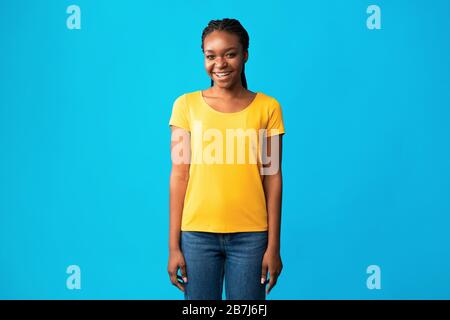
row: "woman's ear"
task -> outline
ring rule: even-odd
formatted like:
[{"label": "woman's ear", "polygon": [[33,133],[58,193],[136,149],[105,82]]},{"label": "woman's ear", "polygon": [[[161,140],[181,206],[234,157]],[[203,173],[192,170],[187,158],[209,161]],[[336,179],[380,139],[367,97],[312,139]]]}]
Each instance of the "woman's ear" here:
[{"label": "woman's ear", "polygon": [[248,51],[245,51],[244,54],[244,63],[246,63],[248,59]]}]

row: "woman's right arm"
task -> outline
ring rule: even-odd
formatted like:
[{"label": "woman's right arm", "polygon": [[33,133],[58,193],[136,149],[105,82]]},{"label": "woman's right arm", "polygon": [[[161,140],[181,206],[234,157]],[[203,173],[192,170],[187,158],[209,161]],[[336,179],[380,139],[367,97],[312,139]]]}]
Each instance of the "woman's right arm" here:
[{"label": "woman's right arm", "polygon": [[[184,291],[184,287],[182,282],[178,281],[177,276],[178,269],[180,268],[184,283],[187,282],[186,267],[184,257],[181,250],[180,243],[182,214],[185,196],[189,179],[190,157],[190,135],[188,131],[171,125],[171,153],[172,167],[170,177],[170,218],[169,241],[169,254],[168,271],[171,282],[181,290]],[[180,154],[181,148],[184,154]],[[183,161],[183,159],[189,159],[189,161]]]}]

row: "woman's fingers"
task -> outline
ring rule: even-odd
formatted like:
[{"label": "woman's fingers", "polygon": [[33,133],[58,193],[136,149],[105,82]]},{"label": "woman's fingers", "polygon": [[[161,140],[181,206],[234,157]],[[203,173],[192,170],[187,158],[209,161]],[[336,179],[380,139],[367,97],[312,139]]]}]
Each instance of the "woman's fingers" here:
[{"label": "woman's fingers", "polygon": [[261,284],[265,284],[266,283],[267,275],[268,268],[266,264],[263,263],[262,265],[261,278]]},{"label": "woman's fingers", "polygon": [[276,285],[279,274],[277,271],[271,271],[269,270],[270,277],[269,279],[269,283],[267,288],[266,293],[269,294],[273,287]]},{"label": "woman's fingers", "polygon": [[182,280],[185,282],[189,281],[188,280],[187,278],[186,267],[185,263],[181,263],[180,266],[180,268],[182,276]]},{"label": "woman's fingers", "polygon": [[169,272],[170,280],[173,285],[177,287],[182,291],[184,292],[184,286],[182,282],[178,281],[178,278],[182,279],[181,278],[177,273],[175,270],[175,272],[171,271],[173,272]]},{"label": "woman's fingers", "polygon": [[[181,252],[175,251],[170,254],[169,258],[168,269],[167,269],[171,283],[182,291],[185,292],[185,285],[187,282],[186,264],[183,256]],[[182,276],[178,275],[178,269],[180,269]]]}]

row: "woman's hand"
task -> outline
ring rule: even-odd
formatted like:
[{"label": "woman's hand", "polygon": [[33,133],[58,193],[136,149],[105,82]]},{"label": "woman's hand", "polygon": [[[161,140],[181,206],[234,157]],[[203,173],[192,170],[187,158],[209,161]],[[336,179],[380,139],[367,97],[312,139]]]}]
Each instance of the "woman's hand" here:
[{"label": "woman's hand", "polygon": [[[170,250],[169,256],[168,269],[170,280],[174,286],[178,287],[183,293],[185,289],[183,285],[187,282],[186,265],[183,253],[179,249]],[[179,267],[181,271],[183,283],[178,280],[179,277],[178,272]]]},{"label": "woman's hand", "polygon": [[263,257],[262,266],[261,280],[261,284],[265,284],[267,277],[267,271],[270,275],[269,284],[265,293],[269,294],[272,288],[276,285],[278,277],[281,273],[283,267],[279,251],[274,250],[270,249],[267,249]]}]

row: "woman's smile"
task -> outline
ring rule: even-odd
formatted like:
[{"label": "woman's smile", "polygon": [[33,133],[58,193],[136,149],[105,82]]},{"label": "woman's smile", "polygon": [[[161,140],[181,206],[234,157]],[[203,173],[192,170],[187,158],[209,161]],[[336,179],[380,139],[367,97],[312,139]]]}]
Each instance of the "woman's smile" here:
[{"label": "woman's smile", "polygon": [[226,72],[213,72],[213,73],[216,77],[217,78],[220,80],[222,80],[229,79],[232,72],[230,71]]}]

